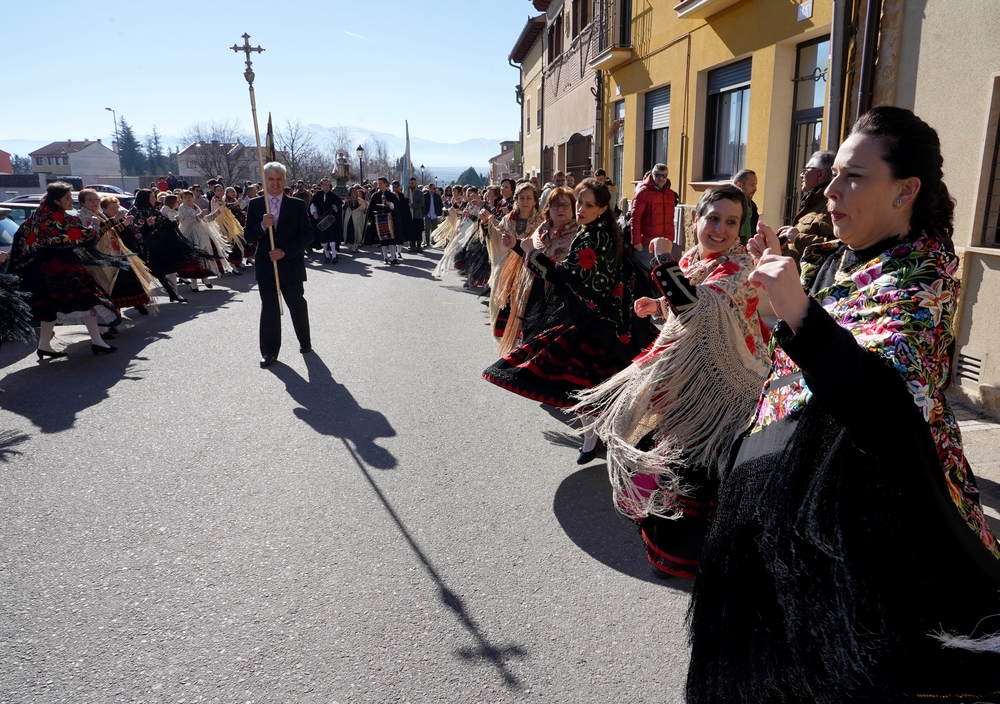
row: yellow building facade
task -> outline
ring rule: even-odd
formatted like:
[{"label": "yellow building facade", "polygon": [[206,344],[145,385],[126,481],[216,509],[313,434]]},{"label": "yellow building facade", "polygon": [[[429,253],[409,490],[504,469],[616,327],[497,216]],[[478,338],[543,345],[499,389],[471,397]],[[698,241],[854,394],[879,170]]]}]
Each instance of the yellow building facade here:
[{"label": "yellow building facade", "polygon": [[802,4],[785,0],[687,0],[677,5],[621,0],[599,0],[594,33],[601,45],[590,66],[602,72],[603,125],[599,163],[621,186],[621,196],[630,198],[634,185],[655,162],[666,162],[682,203],[694,203],[708,184],[728,180],[744,167],[758,174],[757,203],[763,221],[780,225],[793,211],[798,198],[797,174],[813,150],[825,147],[829,73],[831,2],[822,0]]},{"label": "yellow building facade", "polygon": [[518,101],[521,106],[521,126],[520,173],[526,177],[540,175],[542,166],[542,115],[543,93],[543,34],[546,23],[544,14],[528,19],[508,58],[509,63],[519,65],[520,73],[520,81],[518,87]]}]

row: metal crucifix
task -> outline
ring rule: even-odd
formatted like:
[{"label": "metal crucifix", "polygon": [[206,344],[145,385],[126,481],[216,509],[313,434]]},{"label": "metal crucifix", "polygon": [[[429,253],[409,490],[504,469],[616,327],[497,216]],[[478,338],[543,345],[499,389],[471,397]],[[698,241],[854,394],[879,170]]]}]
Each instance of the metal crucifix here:
[{"label": "metal crucifix", "polygon": [[[261,53],[265,50],[261,46],[251,47],[249,42],[250,34],[244,33],[243,38],[245,42],[242,46],[235,44],[230,48],[235,52],[243,51],[246,56],[244,76],[249,85],[249,89],[253,121],[261,179],[266,182],[264,171],[264,164],[259,131],[253,82],[255,77],[252,67],[251,52]],[[279,314],[283,316],[283,308],[277,260],[272,260],[276,289],[276,293],[278,300]],[[270,199],[267,195],[265,182],[264,205],[266,214],[270,215]],[[271,251],[275,249],[273,226],[269,227],[268,231]]]}]

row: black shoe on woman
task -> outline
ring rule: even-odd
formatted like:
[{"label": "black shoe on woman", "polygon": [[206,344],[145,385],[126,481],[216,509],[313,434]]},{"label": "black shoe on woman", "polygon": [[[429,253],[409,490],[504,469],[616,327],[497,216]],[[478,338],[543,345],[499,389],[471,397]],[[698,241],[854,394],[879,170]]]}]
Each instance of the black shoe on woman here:
[{"label": "black shoe on woman", "polygon": [[183,297],[176,293],[170,293],[169,296],[169,301],[172,302],[186,303],[187,299]]},{"label": "black shoe on woman", "polygon": [[143,305],[138,305],[136,306],[135,307],[136,311],[145,316],[150,314],[147,308]]},{"label": "black shoe on woman", "polygon": [[41,361],[46,358],[62,358],[67,356],[67,353],[39,349],[35,350],[39,361]]},{"label": "black shoe on woman", "polygon": [[599,452],[604,449],[604,444],[599,440],[595,443],[594,447],[589,450],[584,450],[582,447],[576,461],[578,465],[584,465],[593,461]]},{"label": "black shoe on woman", "polygon": [[94,357],[103,354],[110,354],[116,351],[119,348],[112,346],[100,346],[93,343],[91,347]]}]

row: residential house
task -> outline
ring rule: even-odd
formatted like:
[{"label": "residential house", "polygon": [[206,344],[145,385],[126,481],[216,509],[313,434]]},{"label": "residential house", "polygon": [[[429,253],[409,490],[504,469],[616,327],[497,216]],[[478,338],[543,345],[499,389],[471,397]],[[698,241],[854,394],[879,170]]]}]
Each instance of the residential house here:
[{"label": "residential house", "polygon": [[508,58],[509,63],[519,65],[520,73],[520,81],[517,87],[517,98],[521,108],[520,153],[519,172],[526,177],[541,176],[543,97],[543,37],[546,25],[546,16],[542,14],[528,19]]},{"label": "residential house", "polygon": [[0,149],[0,174],[13,174],[12,158],[12,154]]},{"label": "residential house", "polygon": [[542,96],[541,161],[542,182],[550,180],[553,172],[559,169],[574,176],[577,182],[589,175],[599,157],[594,151],[601,144],[594,141],[599,117],[600,73],[589,65],[595,50],[592,34],[592,16],[593,0],[534,0],[533,5],[537,10],[545,12],[546,24],[543,40]]},{"label": "residential house", "polygon": [[102,144],[100,139],[93,141],[86,139],[82,141],[72,141],[54,142],[29,154],[34,172],[46,174],[48,176],[75,176],[99,178],[120,174],[119,159],[117,152]]},{"label": "residential house", "polygon": [[518,141],[504,141],[500,143],[501,153],[489,159],[490,167],[490,179],[491,183],[498,184],[503,178],[512,178],[516,179],[520,176],[518,154],[520,146]]},{"label": "residential house", "polygon": [[239,142],[231,143],[212,140],[208,141],[192,143],[177,153],[178,177],[192,183],[220,176],[227,184],[245,180],[260,181],[259,162],[256,149],[246,146]]},{"label": "residential house", "polygon": [[759,186],[755,200],[765,221],[780,225],[793,211],[798,199],[798,173],[812,152],[824,146],[828,86],[832,2],[819,0],[800,3],[783,0],[683,0],[676,4],[634,3],[629,0],[597,0],[594,27],[596,49],[589,65],[603,72],[602,119],[610,128],[600,135],[602,163],[627,199],[634,191],[634,186],[656,162],[668,164],[673,185],[684,203],[693,203],[710,184],[729,180],[742,168],[757,171]]}]

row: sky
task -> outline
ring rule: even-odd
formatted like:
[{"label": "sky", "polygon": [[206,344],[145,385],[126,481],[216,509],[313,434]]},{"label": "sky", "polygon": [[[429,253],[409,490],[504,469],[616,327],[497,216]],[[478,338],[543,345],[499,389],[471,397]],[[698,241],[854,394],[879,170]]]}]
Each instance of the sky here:
[{"label": "sky", "polygon": [[331,127],[351,125],[402,136],[407,119],[411,135],[450,144],[474,138],[517,139],[520,117],[514,89],[520,75],[506,60],[528,17],[537,14],[529,0],[508,2],[380,1],[309,0],[295,4],[247,0],[231,3],[84,3],[50,0],[43,2],[2,2],[3,48],[8,79],[18,76],[18,91],[7,91],[0,117],[0,140],[113,139],[112,107],[141,138],[155,127],[160,135],[180,136],[191,124],[237,119],[253,134],[248,85],[243,76],[245,54],[230,50],[248,32],[251,45],[266,49],[252,55],[258,116],[263,131],[270,110],[276,127],[288,119]]}]

